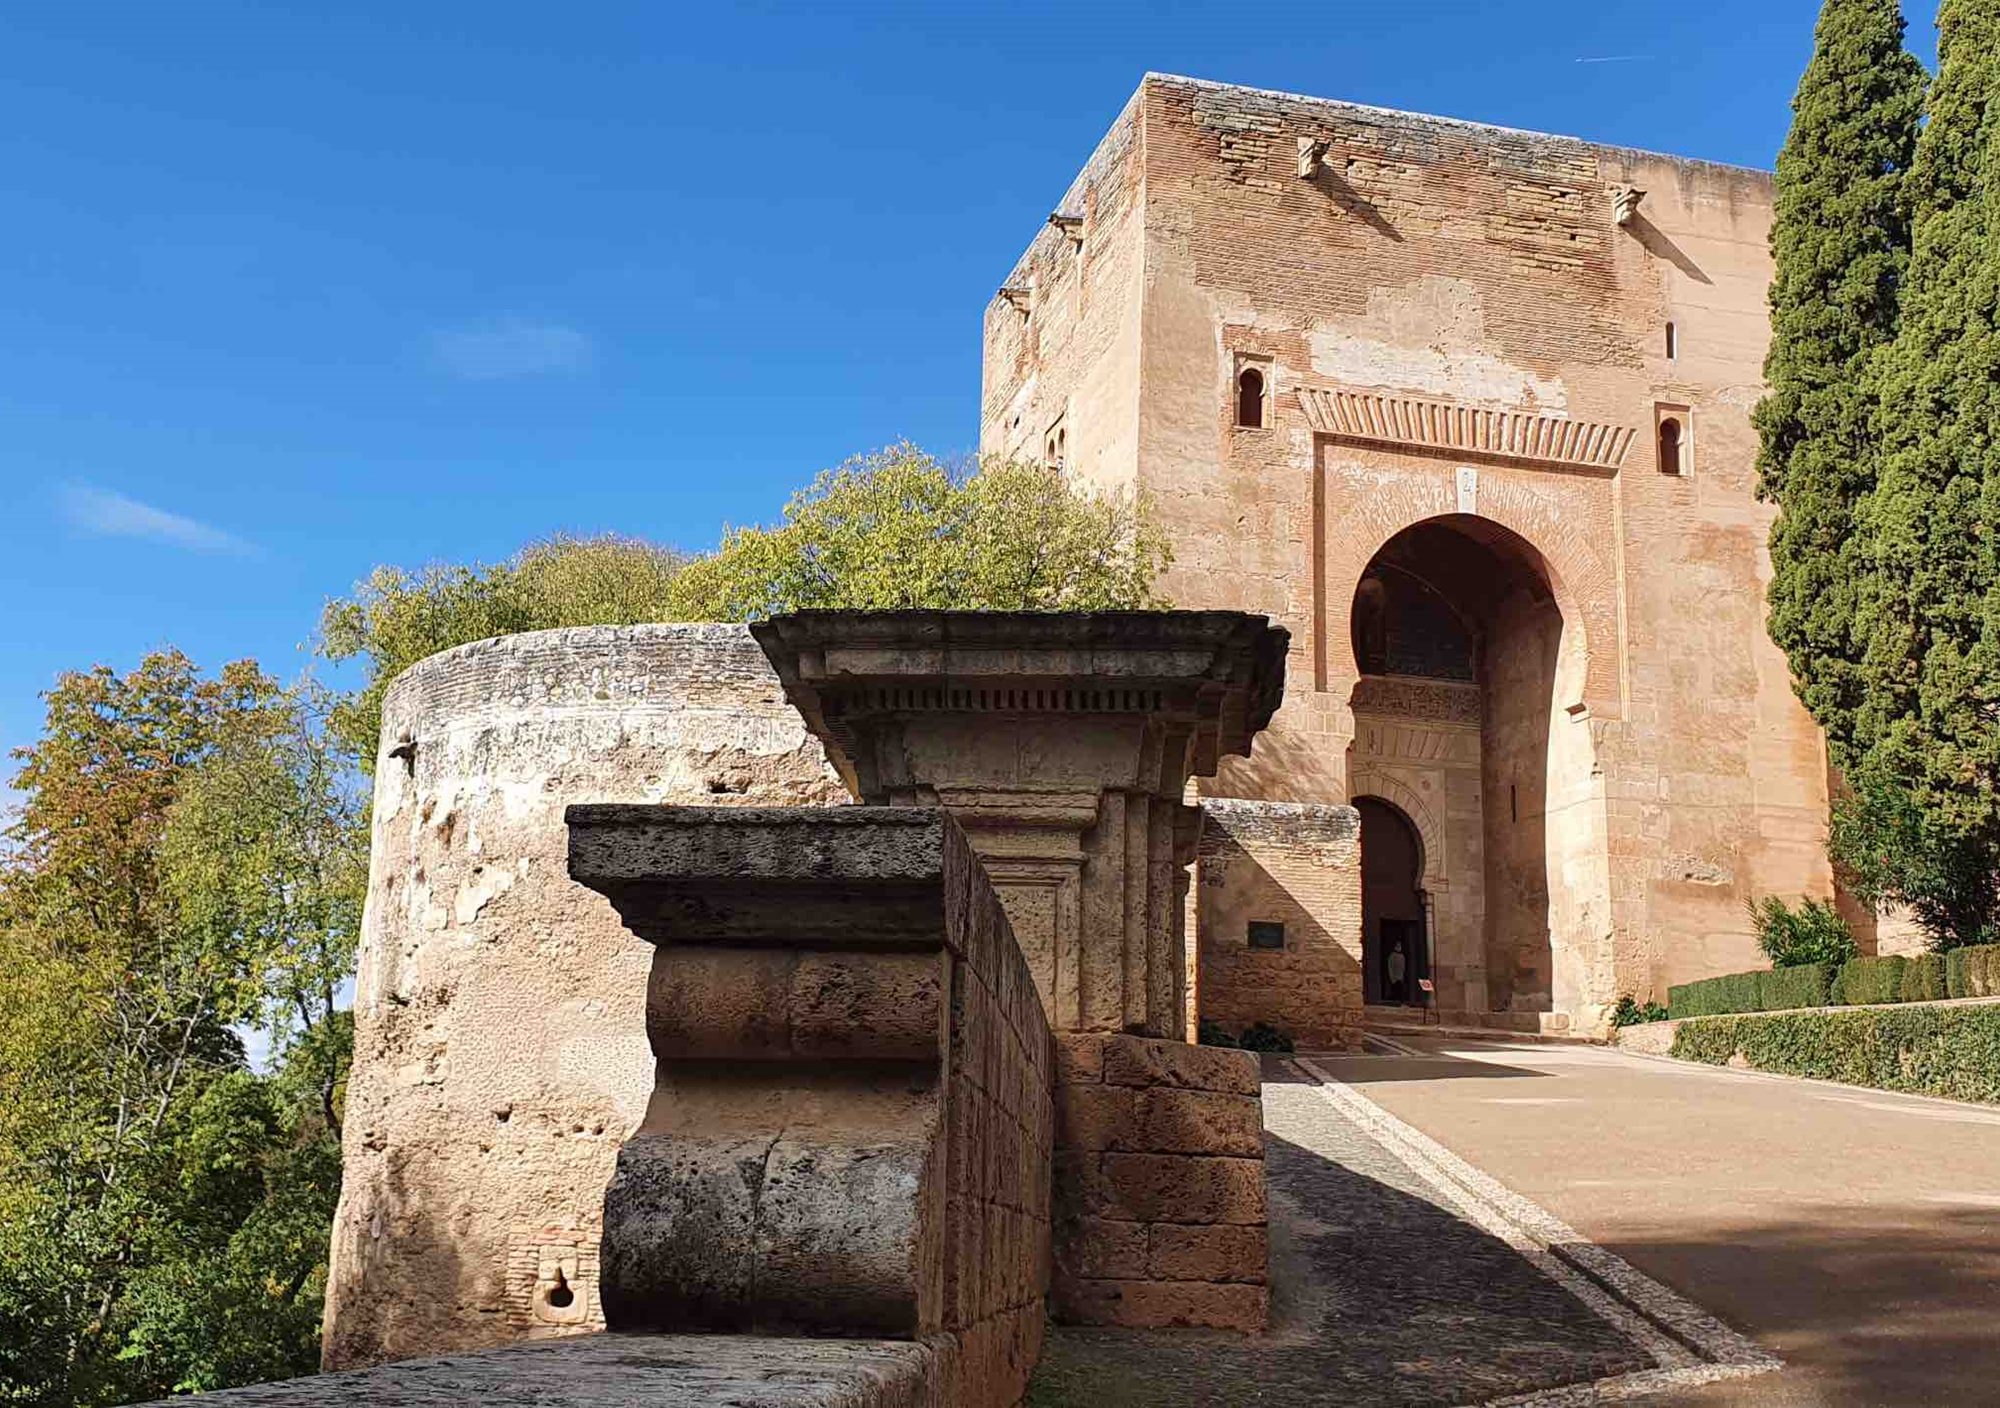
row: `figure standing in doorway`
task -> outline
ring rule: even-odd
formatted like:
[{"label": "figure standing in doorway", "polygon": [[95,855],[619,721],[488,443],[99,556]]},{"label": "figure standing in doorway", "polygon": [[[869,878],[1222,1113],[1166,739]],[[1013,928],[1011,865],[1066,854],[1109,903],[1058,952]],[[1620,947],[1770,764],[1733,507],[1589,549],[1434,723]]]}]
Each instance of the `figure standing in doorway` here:
[{"label": "figure standing in doorway", "polygon": [[1385,959],[1386,979],[1386,996],[1389,1000],[1399,1002],[1407,1000],[1404,981],[1407,963],[1402,940],[1398,939],[1392,943]]}]

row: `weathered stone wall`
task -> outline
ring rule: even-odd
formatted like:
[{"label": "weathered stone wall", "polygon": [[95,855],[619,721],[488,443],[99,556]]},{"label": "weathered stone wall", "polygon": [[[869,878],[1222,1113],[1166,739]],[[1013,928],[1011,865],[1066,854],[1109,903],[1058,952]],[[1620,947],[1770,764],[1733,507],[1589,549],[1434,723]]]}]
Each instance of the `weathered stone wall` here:
[{"label": "weathered stone wall", "polygon": [[[1178,554],[1165,588],[1178,604],[1264,611],[1292,630],[1291,691],[1251,761],[1226,766],[1209,793],[1278,800],[1347,802],[1357,674],[1348,628],[1357,585],[1372,556],[1404,527],[1442,516],[1502,526],[1543,561],[1564,628],[1547,748],[1543,865],[1554,962],[1521,974],[1522,986],[1587,1024],[1622,991],[1663,993],[1668,983],[1755,963],[1744,900],[1763,893],[1828,895],[1834,885],[1821,848],[1827,796],[1822,740],[1790,692],[1784,660],[1762,629],[1769,507],[1755,500],[1751,409],[1761,393],[1771,193],[1768,174],[1559,138],[1156,75],[1141,84],[1120,149],[1138,158],[1094,163],[1083,178],[1095,207],[1142,212],[1104,229],[1089,258],[1126,259],[1101,245],[1135,238],[1143,244],[1136,437],[1123,404],[1101,426],[1081,411],[1090,352],[1054,322],[1033,328],[1028,351],[989,348],[983,446],[1007,444],[1008,426],[1065,419],[1069,458],[1099,482],[1137,485],[1165,519]],[[1235,425],[1234,377],[1247,364],[1264,371],[1270,391],[1262,427]],[[1662,473],[1653,446],[1666,407],[1690,428],[1683,473]],[[1439,946],[1484,947],[1481,916],[1440,912]],[[1646,192],[1628,224],[1614,219],[1615,189]],[[1034,271],[1052,246],[1046,232],[1010,280]]]},{"label": "weathered stone wall", "polygon": [[610,899],[629,928],[656,945],[645,1022],[658,1069],[646,1118],[622,1149],[605,1200],[603,1299],[611,1326],[623,1330],[884,1335],[946,1342],[947,1402],[971,1408],[1012,1408],[1039,1354],[1049,1269],[1054,1053],[1041,999],[994,887],[959,827],[942,808],[771,809],[585,805],[569,808],[571,874]]},{"label": "weathered stone wall", "polygon": [[[1208,799],[1204,802],[1196,886],[1198,947],[1197,1006],[1203,1020],[1216,1023],[1235,1036],[1259,1020],[1277,1026],[1307,1050],[1347,1049],[1359,1045],[1363,1004],[1359,821],[1352,806]],[[1251,923],[1282,925],[1282,948],[1254,948],[1249,941]]]},{"label": "weathered stone wall", "polygon": [[1253,1054],[1129,1036],[1061,1033],[1057,1039],[1057,1120],[1054,1314],[1060,1322],[1144,1328],[1189,1327],[1260,1331],[1268,1319],[1268,1244],[1260,1074]]},{"label": "weathered stone wall", "polygon": [[324,1354],[330,1368],[602,1327],[595,1268],[603,1194],[618,1146],[639,1121],[654,1083],[643,1018],[650,947],[627,933],[607,904],[567,878],[563,807],[577,800],[819,804],[846,798],[746,631],[725,625],[574,629],[513,636],[457,648],[412,667],[389,690],[377,767],[371,881],[357,975],[355,1063],[346,1108],[343,1196],[334,1232]]}]

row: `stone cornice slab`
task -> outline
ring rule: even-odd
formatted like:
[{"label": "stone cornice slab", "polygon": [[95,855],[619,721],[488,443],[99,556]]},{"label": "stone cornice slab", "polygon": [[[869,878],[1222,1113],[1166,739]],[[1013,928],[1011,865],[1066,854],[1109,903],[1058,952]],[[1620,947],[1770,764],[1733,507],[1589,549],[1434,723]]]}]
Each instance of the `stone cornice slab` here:
[{"label": "stone cornice slab", "polygon": [[1633,428],[1520,411],[1499,410],[1379,392],[1304,385],[1296,392],[1305,417],[1314,432],[1342,439],[1608,470],[1621,467],[1637,434]]}]

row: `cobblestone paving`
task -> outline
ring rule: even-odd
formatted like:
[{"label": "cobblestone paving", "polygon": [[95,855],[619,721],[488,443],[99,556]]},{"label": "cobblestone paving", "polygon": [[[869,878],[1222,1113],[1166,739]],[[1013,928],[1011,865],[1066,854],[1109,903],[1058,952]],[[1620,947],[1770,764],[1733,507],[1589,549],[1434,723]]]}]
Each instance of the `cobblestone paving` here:
[{"label": "cobblestone paving", "polygon": [[1272,1329],[1261,1340],[1204,1332],[1147,1332],[1066,1328],[1052,1332],[1028,1400],[1030,1408],[1188,1408],[1192,1405],[1342,1405],[1346,1408],[1449,1407],[1652,1368],[1647,1354],[1500,1240],[1468,1223],[1457,1206],[1309,1086],[1267,1082],[1265,1102],[1272,1225]]}]

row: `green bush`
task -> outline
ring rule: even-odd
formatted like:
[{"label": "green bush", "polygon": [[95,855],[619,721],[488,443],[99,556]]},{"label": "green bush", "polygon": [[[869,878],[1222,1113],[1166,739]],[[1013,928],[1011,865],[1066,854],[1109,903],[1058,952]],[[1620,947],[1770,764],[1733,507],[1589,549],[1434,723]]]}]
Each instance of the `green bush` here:
[{"label": "green bush", "polygon": [[1795,1008],[1814,1008],[1828,1005],[1833,981],[1838,970],[1832,963],[1803,963],[1779,968],[1758,974],[1760,1003],[1758,1011],[1776,1011]]},{"label": "green bush", "polygon": [[1903,972],[1909,961],[1901,956],[1871,957],[1856,958],[1841,966],[1831,995],[1833,1003],[1847,1005],[1865,1005],[1894,1003],[1901,1000]]},{"label": "green bush", "polygon": [[1905,964],[1899,985],[1899,1001],[1912,1002],[1938,1000],[1946,997],[1944,963],[1942,956],[1934,954],[1924,954],[1909,958]]},{"label": "green bush", "polygon": [[1760,947],[1776,969],[1808,964],[1840,965],[1857,956],[1858,950],[1849,927],[1830,900],[1803,899],[1795,911],[1774,895],[1747,905]]},{"label": "green bush", "polygon": [[1611,1026],[1619,1028],[1667,1020],[1670,1014],[1667,1008],[1651,1000],[1642,1005],[1636,1002],[1631,993],[1620,996],[1610,1016]]},{"label": "green bush", "polygon": [[1238,1039],[1219,1023],[1205,1018],[1198,1021],[1198,1044],[1213,1047],[1236,1048],[1240,1045]]},{"label": "green bush", "polygon": [[1759,980],[1763,974],[1754,972],[1725,975],[1671,987],[1669,991],[1669,1009],[1673,1018],[1763,1010]]},{"label": "green bush", "polygon": [[1243,1032],[1238,1043],[1242,1049],[1257,1052],[1292,1053],[1295,1048],[1294,1039],[1280,1028],[1258,1021]]},{"label": "green bush", "polygon": [[1775,969],[1732,974],[1675,986],[1669,989],[1669,1011],[1674,1018],[1827,1006],[1836,970],[1831,964],[1803,964]]},{"label": "green bush", "polygon": [[1978,945],[1951,950],[1944,955],[1946,975],[1946,996],[1954,998],[2000,996],[2000,945]]},{"label": "green bush", "polygon": [[1847,1011],[1726,1016],[1682,1024],[1675,1031],[1671,1055],[1719,1066],[1740,1058],[1754,1069],[1948,1098],[2000,1103],[2000,1005],[1963,1007],[1902,1007]]}]

